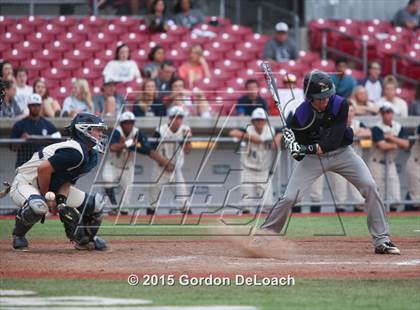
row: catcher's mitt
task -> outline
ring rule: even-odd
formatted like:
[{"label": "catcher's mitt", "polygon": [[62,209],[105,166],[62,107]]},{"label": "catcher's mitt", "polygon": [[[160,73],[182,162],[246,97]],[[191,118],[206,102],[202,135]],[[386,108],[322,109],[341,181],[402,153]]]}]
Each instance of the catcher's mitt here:
[{"label": "catcher's mitt", "polygon": [[58,206],[58,210],[59,216],[61,221],[64,225],[65,232],[67,237],[72,241],[76,238],[75,233],[79,222],[80,216],[80,214],[78,210],[74,208],[62,204],[61,206]]}]

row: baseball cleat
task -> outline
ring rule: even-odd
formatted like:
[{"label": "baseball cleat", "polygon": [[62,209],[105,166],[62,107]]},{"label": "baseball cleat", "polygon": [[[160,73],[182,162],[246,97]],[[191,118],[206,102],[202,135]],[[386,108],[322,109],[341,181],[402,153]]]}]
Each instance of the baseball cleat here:
[{"label": "baseball cleat", "polygon": [[12,245],[15,250],[23,251],[27,251],[28,247],[28,242],[25,236],[13,236],[13,238]]},{"label": "baseball cleat", "polygon": [[378,254],[387,254],[400,255],[400,251],[392,242],[388,241],[383,243],[378,246],[375,247],[375,253]]},{"label": "baseball cleat", "polygon": [[96,236],[95,236],[92,241],[83,244],[77,243],[76,242],[74,246],[76,250],[84,250],[91,251],[95,250],[100,251],[104,251],[108,250],[108,248],[105,240]]}]

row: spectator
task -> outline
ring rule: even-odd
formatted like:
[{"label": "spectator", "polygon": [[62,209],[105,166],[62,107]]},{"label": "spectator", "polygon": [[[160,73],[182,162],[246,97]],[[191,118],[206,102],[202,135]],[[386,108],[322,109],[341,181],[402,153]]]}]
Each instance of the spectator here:
[{"label": "spectator", "polygon": [[258,107],[262,107],[267,112],[267,104],[265,100],[259,94],[259,83],[255,79],[250,79],[246,81],[245,86],[247,94],[239,98],[237,102],[236,109],[238,115],[242,116],[244,115],[251,116],[253,110]]},{"label": "spectator", "polygon": [[419,0],[409,0],[406,7],[399,10],[396,14],[394,18],[394,24],[397,26],[404,27],[415,30],[419,25],[420,16],[419,11]]},{"label": "spectator", "polygon": [[116,92],[116,82],[112,80],[104,80],[102,88],[102,93],[94,96],[93,101],[95,114],[109,116],[116,115],[120,111],[124,109],[126,102],[123,95]]},{"label": "spectator", "polygon": [[[15,139],[28,139],[28,137],[33,135],[51,138],[60,138],[61,134],[51,122],[41,116],[42,104],[42,99],[40,95],[36,94],[32,94],[28,99],[28,105],[29,115],[23,119],[15,123],[11,131],[10,138]],[[38,151],[48,144],[42,143],[26,143],[17,148],[17,159],[15,167],[19,167],[20,166],[31,158],[34,152]]]},{"label": "spectator", "polygon": [[184,85],[184,81],[180,78],[176,78],[172,80],[170,87],[171,92],[169,96],[163,98],[163,102],[167,108],[174,106],[179,106],[183,108],[185,115],[198,116],[205,118],[211,117],[210,108],[207,100],[202,91],[196,91],[192,92],[185,89]]},{"label": "spectator", "polygon": [[113,80],[117,82],[127,82],[132,81],[136,79],[140,79],[141,75],[138,67],[135,61],[130,60],[130,51],[129,47],[125,44],[120,44],[116,49],[115,55],[115,59],[108,62],[103,71],[104,80]]},{"label": "spectator", "polygon": [[416,88],[415,99],[411,104],[409,107],[409,115],[414,116],[420,116],[420,84],[417,84]]},{"label": "spectator", "polygon": [[289,29],[287,24],[283,22],[278,22],[275,27],[275,34],[273,38],[267,42],[265,46],[263,55],[264,59],[269,61],[276,62],[285,62],[289,60],[297,59],[296,43],[292,40],[288,38],[288,31]]},{"label": "spectator", "polygon": [[175,14],[175,23],[182,26],[189,28],[193,28],[196,25],[204,21],[204,17],[203,13],[199,10],[198,9],[194,9],[190,1],[188,0],[179,0],[176,5],[174,10]]},{"label": "spectator", "polygon": [[[399,152],[399,148],[405,150],[409,148],[409,142],[405,128],[400,124],[393,120],[394,113],[392,105],[386,104],[380,108],[381,120],[372,129],[372,138],[374,146],[369,167],[376,182],[379,188],[380,193],[385,202],[391,202],[391,210],[396,210],[399,205],[395,202],[401,200],[400,187],[400,182],[397,171],[395,160]],[[386,188],[384,182],[388,182]]]},{"label": "spectator", "polygon": [[88,112],[93,113],[93,104],[92,99],[87,80],[83,79],[79,79],[74,82],[72,91],[71,96],[65,98],[63,105],[62,116],[68,116],[72,117],[78,113],[83,112]]},{"label": "spectator", "polygon": [[[284,88],[278,89],[279,98],[281,98],[284,110],[284,114],[286,117],[286,119],[292,115],[297,107],[304,101],[304,94],[303,89],[297,87],[296,82],[297,84],[297,79],[295,75],[289,73],[284,76],[283,80]],[[275,105],[274,101],[272,101],[272,108],[270,108],[271,115],[279,115],[278,109]]]},{"label": "spectator", "polygon": [[381,78],[380,79],[381,73],[381,66],[378,62],[374,61],[369,64],[368,75],[367,77],[360,81],[360,85],[362,85],[366,88],[367,92],[368,100],[372,102],[376,102],[382,95],[383,93],[383,82]]},{"label": "spectator", "polygon": [[338,73],[333,73],[331,76],[336,89],[336,94],[340,96],[345,98],[349,98],[357,84],[355,79],[350,75],[349,76],[346,72],[348,68],[348,62],[346,58],[336,58],[336,72]]},{"label": "spectator", "polygon": [[188,87],[192,89],[194,83],[203,79],[204,78],[208,78],[211,76],[209,68],[207,63],[203,55],[203,50],[199,45],[195,45],[191,48],[188,61],[181,65],[178,71],[180,77],[187,83]]},{"label": "spectator", "polygon": [[170,91],[170,86],[171,82],[175,77],[176,69],[174,65],[171,61],[165,60],[162,64],[159,70],[158,76],[155,80],[156,84],[159,94],[159,98],[163,98],[163,97],[168,95]]},{"label": "spectator", "polygon": [[1,105],[0,113],[0,117],[5,118],[7,118],[24,117],[24,116],[23,112],[18,104],[14,98],[16,94],[16,87],[14,82],[9,80],[5,80],[3,81],[5,92],[4,101],[2,107]]},{"label": "spectator", "polygon": [[160,45],[155,45],[157,46],[153,47],[149,53],[148,58],[150,62],[145,65],[143,70],[146,76],[146,77],[154,79],[158,77],[159,69],[162,65],[165,58],[165,52],[164,47]]},{"label": "spectator", "polygon": [[359,85],[354,88],[350,101],[351,105],[355,108],[355,115],[372,115],[377,114],[379,109],[378,109],[374,103],[368,100],[368,96],[367,91],[365,87],[361,85]]},{"label": "spectator", "polygon": [[151,32],[166,32],[167,30],[169,20],[170,21],[166,13],[166,4],[164,0],[154,0],[147,15],[145,19],[146,24]]},{"label": "spectator", "polygon": [[16,101],[19,105],[22,111],[26,114],[28,114],[27,107],[27,101],[31,95],[33,91],[33,89],[31,86],[27,85],[27,78],[28,80],[27,73],[27,69],[21,66],[20,66],[15,69],[14,74],[15,79],[16,83],[16,92],[15,99]]},{"label": "spectator", "polygon": [[39,79],[34,82],[33,87],[33,92],[41,96],[42,100],[41,116],[46,117],[56,117],[60,116],[61,112],[61,107],[57,100],[49,96],[49,92],[45,82],[43,79]]},{"label": "spectator", "polygon": [[14,81],[13,71],[13,67],[11,63],[9,61],[5,60],[4,61],[0,63],[0,78],[3,80],[9,80]]},{"label": "spectator", "polygon": [[162,116],[166,115],[166,107],[162,103],[158,96],[158,94],[155,81],[151,79],[146,79],[143,83],[142,90],[137,99],[137,101],[133,109],[133,112],[136,117],[147,116]]},{"label": "spectator", "polygon": [[379,108],[386,104],[390,103],[392,105],[394,116],[400,116],[404,117],[408,116],[408,107],[406,101],[401,98],[396,96],[396,90],[398,86],[398,83],[394,76],[389,75],[384,78],[384,96],[376,102],[376,106]]}]

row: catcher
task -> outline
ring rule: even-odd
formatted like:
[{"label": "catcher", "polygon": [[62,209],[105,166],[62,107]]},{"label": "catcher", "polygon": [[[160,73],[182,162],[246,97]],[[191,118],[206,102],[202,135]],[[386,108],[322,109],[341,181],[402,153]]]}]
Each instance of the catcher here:
[{"label": "catcher", "polygon": [[15,204],[20,208],[17,213],[13,234],[12,247],[17,250],[27,250],[28,242],[25,236],[35,223],[43,220],[49,209],[44,195],[50,191],[55,193],[55,202],[60,218],[64,225],[66,236],[75,243],[75,248],[79,250],[107,250],[107,243],[96,235],[101,224],[104,198],[96,193],[86,193],[78,189],[74,185],[79,178],[96,167],[98,159],[98,152],[103,153],[106,145],[106,137],[104,133],[106,127],[101,118],[89,113],[79,113],[74,118],[71,123],[66,129],[71,139],[63,142],[52,144],[33,154],[32,158],[16,169],[16,175],[11,186],[10,195]]},{"label": "catcher", "polygon": [[317,178],[326,172],[331,171],[341,175],[354,185],[365,199],[368,216],[367,221],[369,231],[372,236],[376,254],[400,254],[400,250],[389,240],[389,230],[383,202],[380,197],[378,187],[365,163],[354,151],[350,146],[353,141],[353,131],[347,124],[349,106],[346,100],[335,93],[335,88],[330,76],[323,72],[315,70],[306,75],[304,81],[304,88],[306,100],[297,108],[288,128],[283,129],[283,136],[285,143],[293,158],[299,162],[294,169],[284,194],[276,203],[261,228],[270,234],[279,233],[285,224],[290,210],[293,205],[301,201],[303,195]]}]

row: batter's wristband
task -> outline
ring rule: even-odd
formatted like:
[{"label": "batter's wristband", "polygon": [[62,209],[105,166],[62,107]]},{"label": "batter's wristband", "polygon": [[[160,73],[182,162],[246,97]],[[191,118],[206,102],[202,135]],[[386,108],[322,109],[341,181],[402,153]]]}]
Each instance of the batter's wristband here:
[{"label": "batter's wristband", "polygon": [[316,154],[317,150],[316,144],[312,144],[308,145],[304,145],[302,149],[303,153],[308,154]]},{"label": "batter's wristband", "polygon": [[56,197],[56,202],[57,206],[61,204],[66,204],[67,197],[61,194],[57,194]]}]

